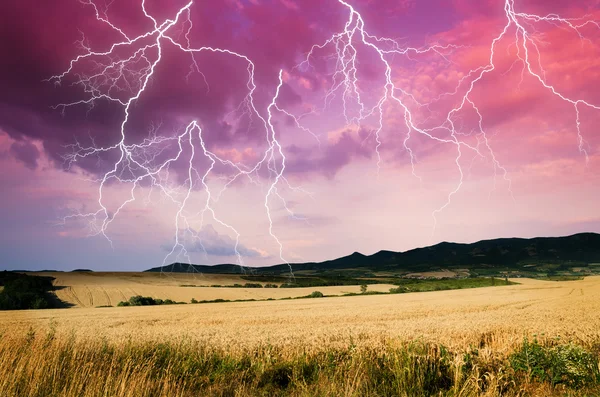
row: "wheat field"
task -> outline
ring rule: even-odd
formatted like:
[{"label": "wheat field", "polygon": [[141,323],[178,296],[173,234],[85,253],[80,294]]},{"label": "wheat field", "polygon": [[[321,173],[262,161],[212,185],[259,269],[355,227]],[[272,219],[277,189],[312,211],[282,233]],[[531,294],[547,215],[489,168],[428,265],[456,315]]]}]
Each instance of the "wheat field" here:
[{"label": "wheat field", "polygon": [[[600,396],[600,277],[589,277],[578,281],[548,281],[516,279],[521,284],[484,288],[387,295],[370,295],[308,299],[159,306],[55,309],[0,312],[0,389],[5,396],[142,396],[399,396]],[[224,288],[178,287],[179,277],[152,282],[128,275],[116,275],[95,284],[99,291],[111,287],[134,293],[166,291],[170,288],[214,292]],[[90,281],[71,288],[90,288]],[[67,284],[67,277],[57,282]]]},{"label": "wheat field", "polygon": [[[211,289],[210,285],[230,286],[236,284],[244,284],[250,282],[243,279],[241,275],[204,274],[196,273],[170,273],[80,272],[69,273],[55,272],[31,273],[40,276],[49,276],[54,278],[53,285],[58,288],[55,293],[59,299],[77,308],[91,308],[101,306],[115,306],[121,301],[126,301],[132,296],[138,295],[147,296],[158,299],[170,299],[175,301],[188,302],[193,298],[199,300],[212,300],[216,299],[235,300],[254,299],[258,300],[271,298],[278,299],[289,297],[293,298],[307,295],[316,288],[230,288],[224,287]],[[341,286],[319,287],[320,291],[327,295],[342,295],[346,293],[360,293],[360,286]],[[394,285],[382,284],[369,285],[369,290],[374,291],[386,292]]]},{"label": "wheat field", "polygon": [[[491,335],[508,346],[528,334],[543,334],[548,337],[558,336],[580,340],[600,338],[600,277],[588,277],[579,281],[547,281],[517,279],[518,285],[405,294],[338,297],[314,299],[142,307],[56,309],[36,311],[0,312],[0,333],[23,332],[30,328],[43,329],[51,325],[61,331],[72,332],[79,337],[102,337],[118,340],[134,335],[137,340],[190,338],[209,342],[213,345],[231,347],[258,344],[265,342],[294,348],[346,342],[350,338],[360,344],[370,344],[382,339],[411,340],[418,338],[451,346],[464,347],[479,341],[480,335]],[[127,283],[124,279],[120,289],[161,298],[173,297],[179,299],[226,293],[237,298],[257,293],[301,296],[315,289],[328,293],[357,290],[358,286],[281,289],[196,288],[148,285],[139,282]],[[169,295],[159,293],[163,290],[176,289]],[[109,288],[98,284],[98,290]],[[72,286],[75,291],[82,287]]]}]

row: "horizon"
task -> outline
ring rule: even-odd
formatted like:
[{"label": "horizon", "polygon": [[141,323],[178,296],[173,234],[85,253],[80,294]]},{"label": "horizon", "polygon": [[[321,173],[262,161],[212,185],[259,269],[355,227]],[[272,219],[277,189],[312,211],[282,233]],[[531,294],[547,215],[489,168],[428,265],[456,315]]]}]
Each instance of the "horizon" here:
[{"label": "horizon", "polygon": [[[500,237],[492,239],[487,239],[468,242],[445,241],[441,241],[431,245],[414,247],[404,251],[380,250],[374,252],[370,254],[366,254],[361,252],[355,251],[351,253],[337,257],[308,262],[282,263],[276,263],[259,266],[244,266],[243,268],[265,268],[286,265],[294,266],[309,263],[321,263],[344,258],[357,254],[367,257],[372,256],[381,252],[406,253],[415,250],[430,248],[445,243],[451,244],[468,245],[475,244],[486,241],[517,239],[522,240],[558,238],[566,238],[584,234],[591,234],[600,235],[600,233],[592,232],[580,232],[569,235],[551,236],[519,237]],[[145,272],[159,267],[150,267],[143,270],[139,269],[122,271],[109,269],[96,270],[89,268],[76,268],[69,270],[59,270],[51,267],[38,270],[30,270],[22,268],[16,269],[0,269],[1,272],[3,270],[17,272],[71,272],[86,271],[114,273]],[[207,264],[193,263],[173,262],[161,267],[168,267],[177,264],[191,266],[205,266],[209,267],[218,266],[235,266],[242,267],[235,263],[221,263]]]},{"label": "horizon", "polygon": [[0,65],[0,185],[4,196],[0,211],[0,269],[47,268],[133,271],[179,262],[265,267],[273,264],[317,262],[357,252],[402,251],[448,242],[470,243],[510,236],[526,238],[600,232],[597,198],[600,192],[600,81],[600,6],[596,0],[573,3],[532,0],[322,1],[296,0],[200,2],[194,1],[95,4],[70,0],[57,6],[30,0],[0,7],[0,51],[13,60]]}]

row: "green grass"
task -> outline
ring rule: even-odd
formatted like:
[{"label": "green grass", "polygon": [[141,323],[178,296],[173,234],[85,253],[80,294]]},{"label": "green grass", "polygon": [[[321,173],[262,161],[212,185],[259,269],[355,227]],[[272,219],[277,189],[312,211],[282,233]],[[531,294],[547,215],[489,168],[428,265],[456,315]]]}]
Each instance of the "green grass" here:
[{"label": "green grass", "polygon": [[473,278],[454,279],[450,278],[444,279],[430,279],[426,280],[416,279],[399,279],[393,283],[399,287],[390,291],[391,293],[420,292],[473,288],[509,285],[518,284],[516,283],[504,278],[484,277],[477,277]]}]

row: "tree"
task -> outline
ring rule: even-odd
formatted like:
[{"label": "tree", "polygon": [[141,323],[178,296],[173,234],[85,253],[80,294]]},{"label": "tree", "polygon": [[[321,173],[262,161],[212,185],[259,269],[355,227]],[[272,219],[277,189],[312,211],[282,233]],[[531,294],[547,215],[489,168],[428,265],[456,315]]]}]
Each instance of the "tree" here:
[{"label": "tree", "polygon": [[364,284],[360,286],[361,293],[363,294],[367,292],[367,290],[368,286],[365,284]]}]

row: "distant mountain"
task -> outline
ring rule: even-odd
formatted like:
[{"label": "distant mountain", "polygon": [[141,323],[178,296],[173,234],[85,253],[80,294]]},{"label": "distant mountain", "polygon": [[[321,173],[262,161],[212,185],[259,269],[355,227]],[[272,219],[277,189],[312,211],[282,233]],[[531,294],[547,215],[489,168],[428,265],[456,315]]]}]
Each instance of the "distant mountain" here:
[{"label": "distant mountain", "polygon": [[[443,242],[432,246],[410,250],[405,252],[381,251],[369,256],[356,252],[347,256],[322,262],[298,263],[290,264],[294,272],[321,274],[321,273],[352,272],[359,274],[383,272],[399,275],[414,272],[433,271],[443,269],[468,269],[471,274],[481,275],[512,272],[527,273],[541,273],[548,275],[577,271],[581,268],[600,271],[600,234],[592,233],[582,233],[564,237],[541,237],[528,239],[518,238],[504,238],[481,241],[469,244]],[[186,272],[195,271],[205,273],[242,273],[240,266],[232,264],[224,264],[211,266],[174,263],[167,266],[146,270],[152,272]],[[289,264],[279,264],[274,266],[255,268],[244,268],[247,273],[278,275],[289,273]]]},{"label": "distant mountain", "polygon": [[236,273],[241,273],[241,266],[234,264],[205,265],[195,265],[177,262],[166,266],[161,267],[157,267],[146,270],[145,272],[168,272],[185,273],[190,272],[213,273],[223,274]]}]

